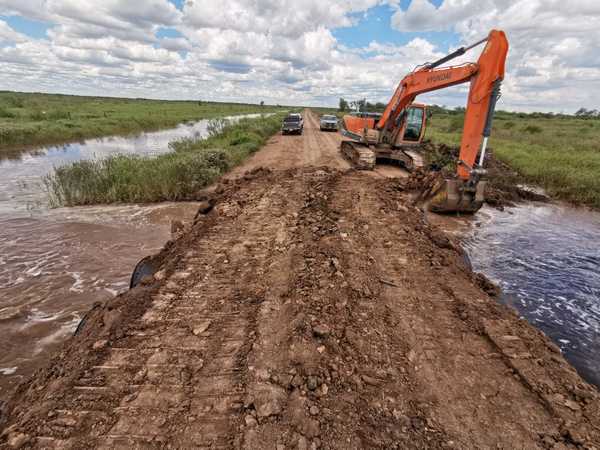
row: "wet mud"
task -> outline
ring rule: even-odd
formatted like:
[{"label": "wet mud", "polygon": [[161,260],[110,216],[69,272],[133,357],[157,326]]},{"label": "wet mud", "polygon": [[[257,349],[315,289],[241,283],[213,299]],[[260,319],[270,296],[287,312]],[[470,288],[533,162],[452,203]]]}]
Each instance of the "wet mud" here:
[{"label": "wet mud", "polygon": [[[596,389],[583,381],[548,337],[494,299],[494,285],[471,271],[456,240],[429,222],[408,193],[398,188],[398,181],[346,169],[333,145],[321,147],[319,158],[335,161],[327,166],[302,167],[301,155],[282,159],[281,167],[262,168],[259,164],[217,186],[211,198],[212,206],[196,216],[156,257],[161,270],[143,279],[139,286],[94,308],[80,334],[68,340],[50,363],[21,387],[4,409],[0,447],[71,448],[318,448],[329,449],[376,448],[534,448],[547,449],[600,447],[600,399]],[[281,151],[279,136],[253,162]],[[320,139],[314,117],[309,116],[306,139]]]}]

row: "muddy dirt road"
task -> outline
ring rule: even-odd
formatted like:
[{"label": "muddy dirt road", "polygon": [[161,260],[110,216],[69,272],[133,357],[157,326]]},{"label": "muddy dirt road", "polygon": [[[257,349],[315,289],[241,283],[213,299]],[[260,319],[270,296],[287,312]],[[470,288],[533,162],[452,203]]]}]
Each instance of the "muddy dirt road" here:
[{"label": "muddy dirt road", "polygon": [[314,117],[308,117],[304,137],[276,137],[247,164],[254,170],[217,186],[212,212],[199,216],[191,229],[162,250],[163,269],[139,287],[93,310],[80,334],[65,345],[49,366],[21,388],[5,410],[0,447],[97,448],[392,449],[456,448],[461,449],[529,449],[600,448],[600,402],[597,391],[580,379],[549,340],[488,295],[494,289],[466,268],[461,249],[443,233],[428,224],[421,211],[411,206],[402,180],[349,171],[337,155],[336,134],[320,135]]},{"label": "muddy dirt road", "polygon": [[[228,174],[225,178],[232,179],[238,178],[248,171],[259,168],[268,168],[272,170],[279,170],[308,167],[327,167],[342,170],[348,170],[351,166],[341,155],[339,150],[342,137],[338,132],[320,132],[319,127],[319,119],[317,115],[311,113],[303,115],[305,122],[303,135],[284,135],[278,134],[269,140],[268,145],[248,159],[243,165],[238,167]],[[375,171],[366,173],[370,176],[382,178],[389,177],[404,177],[409,174],[399,167],[381,165],[376,167]]]}]

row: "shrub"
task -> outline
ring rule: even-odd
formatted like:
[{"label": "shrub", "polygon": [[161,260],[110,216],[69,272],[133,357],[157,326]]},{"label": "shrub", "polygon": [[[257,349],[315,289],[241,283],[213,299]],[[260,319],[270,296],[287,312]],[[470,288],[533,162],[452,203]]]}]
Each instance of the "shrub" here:
[{"label": "shrub", "polygon": [[173,201],[194,199],[197,192],[235,165],[239,163],[265,143],[267,139],[279,129],[281,115],[266,118],[244,119],[236,123],[224,120],[211,121],[209,132],[211,136],[205,139],[193,138],[178,139],[168,145],[173,152],[153,158],[125,155],[119,155],[96,161],[80,161],[55,169],[54,173],[44,179],[50,198],[51,205],[56,206],[64,205],[69,206],[99,203]]},{"label": "shrub", "polygon": [[17,96],[7,96],[3,98],[4,102],[10,107],[17,108],[22,108],[24,107],[24,103],[23,99]]},{"label": "shrub", "polygon": [[538,134],[542,132],[543,131],[542,128],[536,125],[528,125],[522,130],[525,132],[532,134]]},{"label": "shrub", "polygon": [[17,115],[7,109],[2,107],[0,107],[0,118],[15,118],[16,116]]},{"label": "shrub", "polygon": [[62,110],[53,110],[46,114],[45,115],[45,119],[48,120],[56,120],[67,119],[71,119],[71,115],[70,112]]},{"label": "shrub", "polygon": [[215,118],[217,119],[212,119],[208,122],[207,127],[207,133],[209,138],[214,137],[218,135],[223,132],[226,127],[232,123],[226,119],[220,118]]},{"label": "shrub", "polygon": [[41,121],[46,120],[46,113],[42,111],[38,110],[34,110],[33,112],[29,114],[29,118],[33,121]]}]

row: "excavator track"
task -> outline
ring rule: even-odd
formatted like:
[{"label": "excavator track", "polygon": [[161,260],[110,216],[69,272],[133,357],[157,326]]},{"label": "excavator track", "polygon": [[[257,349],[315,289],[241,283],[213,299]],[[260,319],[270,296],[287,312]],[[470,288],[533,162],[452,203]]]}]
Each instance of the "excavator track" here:
[{"label": "excavator track", "polygon": [[355,169],[364,170],[372,170],[375,168],[376,160],[376,153],[368,147],[366,146],[349,141],[342,141],[341,147],[341,151],[345,159],[349,161]]}]

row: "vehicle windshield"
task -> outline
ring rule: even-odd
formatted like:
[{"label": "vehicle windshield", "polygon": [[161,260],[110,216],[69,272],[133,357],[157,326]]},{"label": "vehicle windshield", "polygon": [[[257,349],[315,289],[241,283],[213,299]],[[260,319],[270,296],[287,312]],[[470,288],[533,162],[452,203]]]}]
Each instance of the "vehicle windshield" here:
[{"label": "vehicle windshield", "polygon": [[337,117],[332,115],[325,115],[321,117],[323,118],[321,119],[326,120],[337,120]]},{"label": "vehicle windshield", "polygon": [[284,119],[284,122],[300,122],[300,117],[294,116],[289,116]]}]

